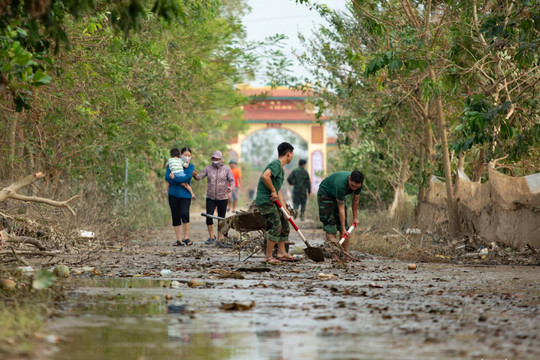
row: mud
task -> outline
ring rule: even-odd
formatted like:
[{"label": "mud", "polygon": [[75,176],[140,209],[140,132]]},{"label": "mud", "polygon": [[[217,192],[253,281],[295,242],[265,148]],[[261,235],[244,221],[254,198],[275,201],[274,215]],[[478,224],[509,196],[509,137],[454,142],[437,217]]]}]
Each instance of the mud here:
[{"label": "mud", "polygon": [[[540,291],[538,284],[540,269],[534,266],[470,266],[446,264],[418,263],[415,271],[407,270],[407,262],[356,254],[363,260],[355,263],[315,263],[305,259],[298,263],[273,266],[262,264],[262,257],[258,254],[245,261],[233,250],[205,246],[206,230],[202,219],[192,222],[193,247],[172,247],[172,229],[159,230],[106,249],[99,260],[85,264],[86,268],[72,269],[74,274],[68,281],[72,289],[57,318],[50,322],[47,332],[61,337],[57,344],[43,352],[40,358],[55,359],[357,359],[540,359]],[[300,226],[311,243],[322,243],[322,233],[305,223]],[[216,270],[240,271],[245,279],[224,279],[219,277],[226,272]],[[245,311],[228,311],[221,305],[235,303],[246,305]],[[319,273],[334,274],[337,280],[319,280]],[[304,243],[294,234],[290,237],[300,248]],[[167,277],[160,274],[163,269],[172,271]],[[172,281],[178,281],[177,288],[171,288]]]}]

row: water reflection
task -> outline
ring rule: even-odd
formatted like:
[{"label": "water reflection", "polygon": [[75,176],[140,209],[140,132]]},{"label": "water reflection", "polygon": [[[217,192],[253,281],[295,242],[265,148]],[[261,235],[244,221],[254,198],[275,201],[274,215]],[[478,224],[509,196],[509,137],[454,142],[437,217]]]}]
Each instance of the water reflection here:
[{"label": "water reflection", "polygon": [[170,285],[172,280],[141,278],[115,278],[95,277],[93,278],[72,278],[71,281],[79,287],[89,287],[112,288],[168,288]]}]

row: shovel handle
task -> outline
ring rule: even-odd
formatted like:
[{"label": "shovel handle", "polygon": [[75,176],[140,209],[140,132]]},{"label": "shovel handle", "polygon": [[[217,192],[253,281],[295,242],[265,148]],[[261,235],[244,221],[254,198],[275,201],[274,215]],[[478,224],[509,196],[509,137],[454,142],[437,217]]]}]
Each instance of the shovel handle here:
[{"label": "shovel handle", "polygon": [[276,205],[279,207],[284,216],[290,223],[297,232],[303,241],[309,246],[309,245],[306,238],[305,237],[299,229],[291,217],[279,201],[280,200],[275,200]]},{"label": "shovel handle", "polygon": [[341,245],[345,242],[346,239],[356,226],[358,224],[354,223],[350,226],[350,227],[347,232],[341,239],[339,242],[340,246]]}]

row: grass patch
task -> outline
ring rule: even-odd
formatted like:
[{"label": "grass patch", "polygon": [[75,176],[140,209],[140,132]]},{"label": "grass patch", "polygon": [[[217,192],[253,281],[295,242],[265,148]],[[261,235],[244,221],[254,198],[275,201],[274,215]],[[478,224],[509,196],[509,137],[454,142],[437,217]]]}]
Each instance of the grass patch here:
[{"label": "grass patch", "polygon": [[10,270],[0,269],[0,279],[13,279],[16,283],[16,287],[13,289],[0,288],[0,317],[1,321],[0,332],[0,358],[5,358],[30,355],[36,350],[37,339],[36,335],[42,331],[46,319],[53,314],[56,302],[64,297],[61,284],[54,284],[52,288],[48,288],[43,290],[36,290],[32,289],[32,277],[21,274],[18,270]]},{"label": "grass patch", "polygon": [[421,262],[446,262],[450,260],[448,257],[451,252],[448,246],[448,241],[439,237],[435,234],[421,234],[414,233],[417,231],[414,220],[414,204],[411,202],[406,202],[405,211],[401,220],[397,220],[390,217],[388,212],[377,212],[363,211],[359,214],[360,224],[357,230],[351,233],[350,241],[352,250],[379,256],[390,257],[408,261]]}]

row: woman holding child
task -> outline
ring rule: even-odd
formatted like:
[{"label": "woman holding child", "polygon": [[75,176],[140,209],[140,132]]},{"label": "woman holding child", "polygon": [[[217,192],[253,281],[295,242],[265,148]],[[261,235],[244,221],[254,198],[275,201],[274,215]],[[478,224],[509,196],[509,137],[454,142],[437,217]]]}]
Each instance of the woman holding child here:
[{"label": "woman holding child", "polygon": [[[165,179],[169,185],[167,190],[169,204],[171,211],[173,225],[176,237],[176,241],[172,246],[189,246],[194,244],[189,238],[190,207],[193,194],[190,185],[194,170],[194,166],[191,162],[191,148],[185,147],[180,150],[175,148],[170,151],[171,156],[166,169]],[[169,164],[174,164],[180,167],[179,171],[175,171],[172,175]],[[181,227],[183,224],[183,235]]]}]

